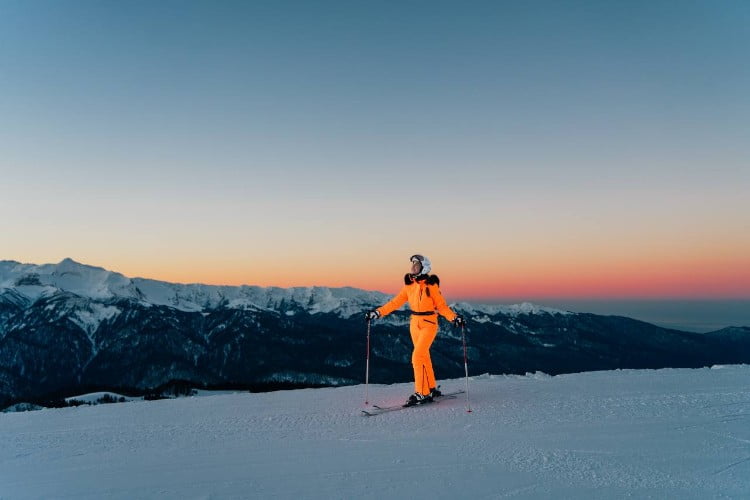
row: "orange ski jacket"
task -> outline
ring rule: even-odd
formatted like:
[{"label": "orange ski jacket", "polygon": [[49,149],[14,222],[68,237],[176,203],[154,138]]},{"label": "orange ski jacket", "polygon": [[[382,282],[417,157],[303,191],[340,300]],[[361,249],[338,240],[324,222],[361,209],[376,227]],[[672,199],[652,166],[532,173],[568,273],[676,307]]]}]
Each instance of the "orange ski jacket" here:
[{"label": "orange ski jacket", "polygon": [[439,288],[439,280],[437,276],[432,275],[424,279],[416,281],[411,281],[408,274],[405,277],[405,285],[397,295],[387,303],[377,309],[381,316],[385,316],[400,308],[407,300],[413,313],[428,313],[437,312],[449,321],[453,321],[457,315],[450,309],[442,295]]}]

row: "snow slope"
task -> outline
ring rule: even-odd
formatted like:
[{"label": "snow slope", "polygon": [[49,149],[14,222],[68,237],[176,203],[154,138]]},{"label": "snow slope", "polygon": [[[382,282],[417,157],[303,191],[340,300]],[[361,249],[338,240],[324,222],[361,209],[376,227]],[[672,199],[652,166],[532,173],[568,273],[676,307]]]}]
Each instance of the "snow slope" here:
[{"label": "snow slope", "polygon": [[[473,377],[470,383],[472,413],[467,412],[464,398],[369,418],[359,415],[364,403],[364,386],[254,394],[247,393],[146,402],[139,402],[0,415],[0,499],[49,498],[322,498],[623,498],[750,498],[750,365],[691,370],[593,372],[552,377],[546,375]],[[400,402],[411,389],[406,385],[370,386],[370,400],[385,403]],[[444,389],[464,386],[461,379],[443,382]]]}]

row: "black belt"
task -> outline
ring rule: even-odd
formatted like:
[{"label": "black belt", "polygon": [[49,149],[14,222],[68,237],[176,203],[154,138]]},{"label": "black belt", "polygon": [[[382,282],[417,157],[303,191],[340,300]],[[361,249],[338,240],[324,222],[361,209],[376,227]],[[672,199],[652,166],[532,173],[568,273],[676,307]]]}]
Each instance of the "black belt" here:
[{"label": "black belt", "polygon": [[435,315],[437,313],[434,311],[431,311],[427,312],[413,312],[411,313],[412,315],[423,316]]}]

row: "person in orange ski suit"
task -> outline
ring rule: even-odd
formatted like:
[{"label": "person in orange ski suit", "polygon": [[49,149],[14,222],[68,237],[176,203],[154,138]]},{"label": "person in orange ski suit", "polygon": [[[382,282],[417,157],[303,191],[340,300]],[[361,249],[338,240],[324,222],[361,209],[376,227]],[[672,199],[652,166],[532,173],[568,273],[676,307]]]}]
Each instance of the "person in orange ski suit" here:
[{"label": "person in orange ski suit", "polygon": [[439,289],[439,278],[435,275],[430,275],[431,263],[427,257],[417,254],[410,257],[411,267],[410,272],[404,276],[405,284],[399,293],[391,300],[382,306],[366,313],[364,318],[368,321],[387,315],[398,309],[408,301],[411,311],[410,331],[413,344],[412,362],[414,374],[415,393],[409,396],[406,406],[428,402],[441,394],[437,387],[429,350],[438,332],[438,313],[458,326],[464,326],[465,322],[462,316],[456,313],[448,306]]}]

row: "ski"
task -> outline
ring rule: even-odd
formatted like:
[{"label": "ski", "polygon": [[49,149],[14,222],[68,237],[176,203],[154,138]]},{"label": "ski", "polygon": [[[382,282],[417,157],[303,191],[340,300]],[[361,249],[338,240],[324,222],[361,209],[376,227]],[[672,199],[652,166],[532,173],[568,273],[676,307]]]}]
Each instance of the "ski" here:
[{"label": "ski", "polygon": [[458,390],[453,392],[445,393],[435,398],[431,402],[407,406],[401,405],[385,406],[373,405],[372,410],[361,410],[362,414],[369,417],[379,415],[385,413],[423,406],[438,402],[443,399],[455,399],[460,394],[464,393],[464,390]]}]

